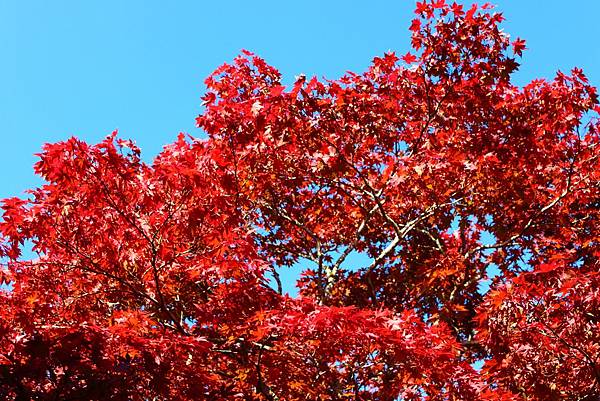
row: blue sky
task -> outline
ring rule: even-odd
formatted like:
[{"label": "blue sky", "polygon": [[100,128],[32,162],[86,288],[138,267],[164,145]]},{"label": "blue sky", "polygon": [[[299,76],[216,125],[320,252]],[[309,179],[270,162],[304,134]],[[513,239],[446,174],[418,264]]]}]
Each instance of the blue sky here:
[{"label": "blue sky", "polygon": [[[204,78],[219,65],[232,59],[243,48],[253,51],[281,70],[287,83],[300,73],[336,78],[348,70],[362,72],[373,57],[391,49],[401,54],[409,50],[409,27],[415,2],[411,0],[381,1],[326,0],[284,1],[207,1],[107,0],[101,1],[63,0],[0,0],[0,86],[2,93],[0,97],[0,198],[17,195],[39,182],[32,174],[33,156],[45,142],[61,140],[73,135],[94,142],[118,128],[122,136],[134,139],[142,149],[145,160],[150,160],[181,131],[200,136],[201,132],[193,126],[199,110]],[[600,14],[600,0],[563,1],[559,0],[495,0],[506,19],[505,28],[511,35],[526,38],[528,47],[515,81],[522,84],[535,77],[552,77],[557,69],[568,70],[574,66],[582,67],[592,82],[600,86],[600,25],[596,17]]]}]

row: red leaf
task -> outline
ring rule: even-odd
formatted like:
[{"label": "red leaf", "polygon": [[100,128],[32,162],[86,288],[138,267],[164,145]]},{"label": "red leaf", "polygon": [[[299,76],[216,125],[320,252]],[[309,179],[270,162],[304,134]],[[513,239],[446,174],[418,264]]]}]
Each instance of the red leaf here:
[{"label": "red leaf", "polygon": [[418,19],[413,19],[409,29],[414,32],[418,32],[420,30],[421,26],[421,21]]},{"label": "red leaf", "polygon": [[446,5],[446,0],[434,0],[432,4],[432,7],[435,9],[443,9]]},{"label": "red leaf", "polygon": [[526,48],[526,44],[525,40],[518,38],[516,40],[512,42],[513,51],[516,55],[521,56],[522,56],[523,50],[527,49]]},{"label": "red leaf", "polygon": [[285,90],[285,86],[278,85],[271,88],[269,94],[274,97],[280,96],[284,91]]},{"label": "red leaf", "polygon": [[409,52],[400,58],[406,63],[409,64],[416,62],[414,61],[417,61],[417,57]]},{"label": "red leaf", "polygon": [[430,9],[430,5],[426,3],[428,2],[426,1],[417,1],[416,6],[415,13],[418,14],[422,14],[428,12]]},{"label": "red leaf", "polygon": [[555,264],[540,264],[536,269],[535,271],[538,273],[547,273],[556,270],[559,266]]},{"label": "red leaf", "polygon": [[474,16],[478,8],[478,6],[475,2],[467,12],[466,11],[465,17],[466,21],[470,23],[473,23],[474,21]]}]

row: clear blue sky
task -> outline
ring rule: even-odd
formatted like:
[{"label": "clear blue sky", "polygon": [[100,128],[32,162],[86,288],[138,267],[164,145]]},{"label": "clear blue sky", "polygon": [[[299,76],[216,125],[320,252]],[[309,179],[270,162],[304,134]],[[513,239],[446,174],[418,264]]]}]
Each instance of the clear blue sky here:
[{"label": "clear blue sky", "polygon": [[[38,182],[31,171],[35,156],[44,142],[61,140],[73,135],[94,142],[118,128],[122,136],[134,139],[141,147],[146,160],[150,160],[181,131],[200,136],[201,132],[193,126],[199,110],[204,78],[219,65],[232,59],[243,48],[254,51],[280,70],[288,83],[298,73],[336,78],[348,70],[362,72],[373,57],[391,49],[403,54],[409,50],[409,27],[415,2],[411,0],[382,1],[326,0],[233,1],[81,0],[0,0],[0,136],[0,198],[17,195]],[[523,84],[534,77],[552,77],[557,69],[568,70],[574,66],[582,67],[592,82],[600,86],[600,1],[596,0],[496,0],[506,19],[505,28],[511,35],[525,38],[529,49],[524,55],[521,71],[515,81]]]}]

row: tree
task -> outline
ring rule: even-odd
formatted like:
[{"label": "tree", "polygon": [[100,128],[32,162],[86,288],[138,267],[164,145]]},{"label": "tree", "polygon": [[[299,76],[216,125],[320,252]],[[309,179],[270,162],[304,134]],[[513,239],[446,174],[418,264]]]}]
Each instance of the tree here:
[{"label": "tree", "polygon": [[[114,133],[95,146],[74,138],[45,146],[34,169],[46,182],[26,197],[5,199],[0,223],[3,290],[0,294],[0,395],[7,400],[591,400],[600,398],[600,186],[598,102],[596,92],[579,69],[520,87],[510,82],[526,42],[511,39],[498,27],[504,18],[488,5],[468,9],[438,0],[418,2],[411,28],[413,50],[400,58],[392,53],[374,59],[368,71],[325,82],[300,76],[289,89],[282,86],[279,72],[248,51],[206,79],[205,111],[196,119],[208,139],[180,136],[149,164],[142,162],[138,147]],[[305,267],[296,299],[282,294],[278,272],[297,263]],[[353,254],[368,256],[369,266],[352,266]],[[30,246],[37,257],[28,260],[22,253]],[[491,280],[491,290],[481,291],[482,280]],[[483,359],[483,369],[471,366]]]}]

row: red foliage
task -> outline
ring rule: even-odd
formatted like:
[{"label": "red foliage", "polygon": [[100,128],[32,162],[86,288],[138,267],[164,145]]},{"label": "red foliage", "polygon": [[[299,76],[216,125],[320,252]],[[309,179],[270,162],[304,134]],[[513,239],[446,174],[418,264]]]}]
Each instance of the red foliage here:
[{"label": "red foliage", "polygon": [[[468,9],[440,0],[417,2],[416,18],[411,25],[413,50],[400,58],[391,53],[375,59],[365,74],[349,74],[334,82],[299,77],[289,89],[283,86],[278,71],[247,51],[206,79],[205,112],[196,119],[208,140],[180,137],[147,165],[133,143],[113,136],[92,146],[76,139],[45,146],[34,169],[47,182],[24,199],[5,199],[0,229],[1,282],[10,284],[0,294],[0,397],[9,400],[159,400],[591,400],[600,398],[600,234],[600,176],[597,93],[579,69],[518,88],[510,80],[526,42],[511,39],[498,27],[503,18],[488,5]],[[305,269],[298,299],[282,295],[277,272],[299,262]],[[479,288],[492,268],[498,270],[486,295]],[[369,266],[350,266],[354,252],[369,257]],[[28,260],[21,255],[30,243],[37,258]],[[485,359],[484,367],[477,371],[470,364]]]}]

